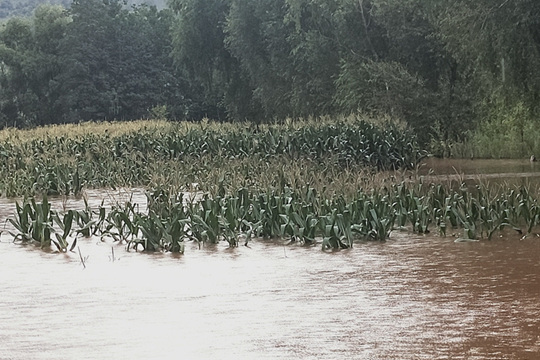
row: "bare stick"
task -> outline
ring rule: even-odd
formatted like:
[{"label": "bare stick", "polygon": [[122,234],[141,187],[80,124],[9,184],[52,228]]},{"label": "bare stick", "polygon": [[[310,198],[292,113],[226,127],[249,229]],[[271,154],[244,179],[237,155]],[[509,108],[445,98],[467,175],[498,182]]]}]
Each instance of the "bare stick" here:
[{"label": "bare stick", "polygon": [[81,262],[84,268],[86,268],[85,261],[80,251],[80,247],[76,247],[78,248],[78,252],[80,257]]}]

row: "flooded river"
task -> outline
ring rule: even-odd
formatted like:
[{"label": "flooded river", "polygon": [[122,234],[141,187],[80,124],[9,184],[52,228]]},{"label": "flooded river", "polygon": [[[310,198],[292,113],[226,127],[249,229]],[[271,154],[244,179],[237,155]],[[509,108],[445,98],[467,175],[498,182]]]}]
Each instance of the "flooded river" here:
[{"label": "flooded river", "polygon": [[518,160],[510,159],[497,160],[493,159],[470,160],[456,159],[446,159],[428,158],[421,163],[418,170],[418,176],[427,182],[434,181],[447,181],[471,183],[479,181],[485,183],[500,183],[502,182],[514,185],[521,185],[540,184],[540,162],[532,162],[527,159]]},{"label": "flooded river", "polygon": [[[319,247],[285,246],[278,242],[254,241],[247,247],[228,249],[226,243],[200,249],[190,243],[184,255],[158,254],[151,255],[125,251],[123,246],[98,239],[80,239],[79,247],[86,264],[84,269],[78,253],[60,254],[14,244],[4,231],[0,245],[0,359],[539,359],[540,352],[540,238],[532,235],[522,240],[510,234],[490,241],[455,243],[453,237],[421,236],[395,231],[385,243],[358,243],[353,249],[323,253]],[[89,192],[91,202],[116,201],[127,194]],[[3,199],[0,204],[2,222],[13,210],[14,202]],[[80,202],[56,200],[55,207],[80,207]],[[144,194],[136,191],[133,201],[145,203]]]}]

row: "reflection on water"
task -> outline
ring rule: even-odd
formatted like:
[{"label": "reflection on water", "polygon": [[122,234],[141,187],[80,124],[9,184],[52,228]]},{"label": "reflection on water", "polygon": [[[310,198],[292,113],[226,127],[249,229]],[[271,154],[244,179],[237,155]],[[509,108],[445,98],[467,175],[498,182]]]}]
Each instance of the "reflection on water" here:
[{"label": "reflection on water", "polygon": [[[396,231],[386,243],[358,243],[354,249],[323,253],[319,247],[286,246],[270,241],[254,241],[247,247],[228,249],[225,243],[199,250],[193,243],[188,246],[185,255],[157,254],[150,255],[124,251],[123,246],[93,238],[79,240],[80,253],[88,258],[84,270],[76,253],[61,254],[13,244],[4,231],[0,245],[0,359],[377,359],[535,359],[540,357],[540,238],[533,236],[521,240],[510,235],[495,240],[470,243],[454,243],[454,238],[424,237]],[[89,192],[90,203],[96,206],[105,198],[106,204],[128,198],[130,192],[96,192]],[[80,208],[82,201],[55,199],[55,207]],[[13,211],[14,202],[3,199],[0,203],[1,220]],[[145,204],[144,194],[140,190],[133,195],[133,201]]]},{"label": "reflection on water", "polygon": [[501,160],[489,159],[477,159],[473,160],[453,159],[448,159],[428,158],[423,160],[422,164],[420,165],[421,171],[424,174],[431,172],[435,175],[447,175],[464,174],[468,175],[491,174],[505,174],[528,173],[540,175],[540,162],[531,162],[527,159],[515,160],[517,159],[505,159]]},{"label": "reflection on water", "polygon": [[254,242],[250,248],[227,249],[224,245],[200,250],[189,248],[184,256],[138,254],[117,249],[115,261],[111,259],[111,245],[94,240],[82,241],[81,252],[88,257],[87,268],[83,269],[76,254],[52,254],[3,242],[0,246],[1,291],[0,314],[0,358],[5,359],[140,359],[161,358],[220,359],[226,358],[247,359],[330,359],[534,359],[540,352],[540,307],[540,240],[533,238],[524,240],[504,239],[488,242],[457,244],[451,239],[412,237],[397,232],[388,243],[361,244],[351,250],[325,254],[317,248],[286,247],[265,242]]},{"label": "reflection on water", "polygon": [[540,185],[540,162],[532,162],[527,159],[523,160],[509,159],[505,160],[485,159],[472,160],[427,158],[422,161],[418,168],[417,174],[419,179],[425,182],[446,182],[458,185],[462,183],[471,184],[479,183],[514,185],[521,186],[536,186]]}]

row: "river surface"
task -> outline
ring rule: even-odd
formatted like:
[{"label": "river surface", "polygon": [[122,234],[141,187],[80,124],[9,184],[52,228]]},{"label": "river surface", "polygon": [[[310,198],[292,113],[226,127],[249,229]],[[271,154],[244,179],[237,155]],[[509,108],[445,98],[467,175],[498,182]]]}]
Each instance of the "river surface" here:
[{"label": "river surface", "polygon": [[[285,246],[281,243],[261,240],[250,242],[250,247],[228,248],[226,243],[200,248],[190,243],[184,255],[127,253],[123,246],[96,238],[78,240],[80,252],[61,254],[43,251],[35,247],[13,244],[9,235],[3,232],[0,244],[0,359],[426,359],[540,359],[540,238],[534,235],[522,239],[510,233],[490,241],[455,243],[453,237],[421,236],[395,230],[388,241],[381,243],[358,243],[353,249],[323,253],[319,247]],[[112,203],[126,198],[130,192],[88,191],[90,204]],[[0,199],[0,216],[2,221],[13,212],[14,201]],[[81,208],[81,200],[54,200],[55,208]],[[133,201],[145,204],[145,198],[141,191],[134,191]]]},{"label": "river surface", "polygon": [[536,186],[540,184],[540,162],[536,161],[532,162],[528,159],[517,160],[513,159],[481,159],[477,160],[447,159],[428,158],[422,161],[418,168],[416,175],[425,182],[438,181],[448,181],[458,183],[464,182],[470,184],[475,182],[490,183],[502,183],[512,185],[534,185]]}]

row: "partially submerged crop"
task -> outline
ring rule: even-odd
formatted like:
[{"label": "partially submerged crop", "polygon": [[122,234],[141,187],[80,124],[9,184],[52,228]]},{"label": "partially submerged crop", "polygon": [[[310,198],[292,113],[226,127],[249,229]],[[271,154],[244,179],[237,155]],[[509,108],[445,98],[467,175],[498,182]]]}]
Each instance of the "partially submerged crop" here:
[{"label": "partially submerged crop", "polygon": [[200,246],[225,241],[234,248],[242,241],[247,245],[251,238],[282,238],[308,245],[319,243],[323,249],[351,248],[358,240],[385,241],[396,228],[424,234],[436,229],[445,237],[451,228],[463,232],[462,240],[492,239],[494,233],[508,227],[529,234],[540,222],[540,207],[537,200],[527,188],[493,193],[486,187],[452,189],[437,185],[419,185],[402,183],[384,188],[367,192],[360,190],[350,201],[339,195],[321,195],[312,189],[298,190],[287,187],[263,190],[252,190],[241,188],[232,193],[206,194],[200,198],[187,201],[182,193],[169,192],[161,188],[149,193],[147,212],[141,213],[136,205],[130,202],[112,207],[108,212],[102,205],[98,210],[91,210],[87,204],[84,210],[72,210],[62,213],[52,210],[45,196],[40,204],[32,200],[17,204],[15,217],[9,220],[16,231],[11,233],[16,241],[37,243],[43,248],[54,244],[59,251],[67,251],[71,238],[73,250],[78,235],[109,237],[116,241],[125,243],[129,250],[184,252],[186,241],[196,241]]},{"label": "partially submerged crop", "polygon": [[[230,177],[237,183],[253,181],[261,173],[275,174],[272,180],[284,183],[308,178],[310,174],[326,172],[328,177],[333,173],[405,169],[413,169],[426,153],[416,144],[414,133],[392,124],[377,125],[357,118],[337,118],[332,120],[290,122],[285,124],[261,125],[258,130],[245,124],[181,123],[152,122],[88,124],[78,127],[71,125],[17,131],[10,129],[0,133],[0,191],[7,196],[46,194],[51,195],[80,195],[84,188],[95,188],[129,186],[158,187],[174,183],[180,185],[198,182],[209,188],[217,184],[222,176]],[[284,165],[280,171],[278,164]]]}]

